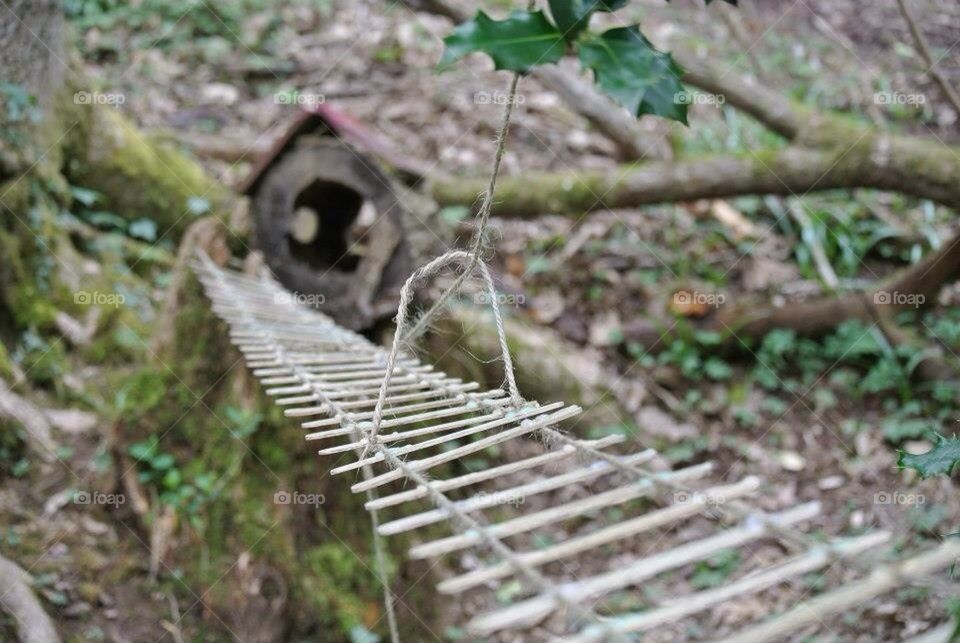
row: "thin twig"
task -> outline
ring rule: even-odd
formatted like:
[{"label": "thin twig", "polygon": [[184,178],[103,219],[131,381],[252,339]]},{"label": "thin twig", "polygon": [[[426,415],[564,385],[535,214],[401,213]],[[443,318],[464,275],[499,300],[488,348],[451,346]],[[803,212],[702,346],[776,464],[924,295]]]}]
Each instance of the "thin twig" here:
[{"label": "thin twig", "polygon": [[908,25],[909,29],[917,47],[928,68],[926,72],[942,89],[958,116],[960,116],[960,95],[945,76],[937,67],[937,62],[934,58],[928,42],[921,30],[906,0],[897,0],[900,11]]}]

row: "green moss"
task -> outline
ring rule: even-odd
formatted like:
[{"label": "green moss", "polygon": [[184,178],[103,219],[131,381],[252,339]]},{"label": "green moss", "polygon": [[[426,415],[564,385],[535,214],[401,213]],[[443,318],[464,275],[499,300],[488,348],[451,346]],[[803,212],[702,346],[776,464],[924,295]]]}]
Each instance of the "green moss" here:
[{"label": "green moss", "polygon": [[371,566],[345,545],[337,543],[328,543],[311,548],[303,555],[303,590],[313,608],[328,619],[342,631],[348,631],[357,624],[372,628],[380,619],[382,594]]},{"label": "green moss", "polygon": [[177,239],[197,214],[194,200],[206,200],[214,208],[221,207],[227,200],[226,190],[204,172],[202,167],[169,143],[142,133],[116,110],[105,108],[92,110],[88,143],[82,147],[85,153],[74,156],[66,169],[71,183],[92,189],[102,194],[106,205],[112,212],[130,220],[146,216],[156,221],[162,232],[170,230],[173,238]]},{"label": "green moss", "polygon": [[57,388],[62,387],[62,376],[69,371],[65,347],[62,342],[44,342],[25,351],[21,364],[29,380],[39,386]]},{"label": "green moss", "polygon": [[6,347],[0,342],[0,379],[6,380],[8,381],[13,378],[14,371],[13,364]]},{"label": "green moss", "polygon": [[815,148],[828,148],[837,147],[845,149],[863,137],[873,138],[863,135],[871,131],[865,121],[845,113],[820,114],[807,111],[804,121],[805,125],[798,134],[796,141],[798,144]]}]

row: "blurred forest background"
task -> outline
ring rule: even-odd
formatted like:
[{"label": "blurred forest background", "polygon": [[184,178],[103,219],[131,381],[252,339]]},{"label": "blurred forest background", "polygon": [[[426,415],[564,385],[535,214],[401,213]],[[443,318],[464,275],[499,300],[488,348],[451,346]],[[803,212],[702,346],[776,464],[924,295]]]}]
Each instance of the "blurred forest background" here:
[{"label": "blurred forest background", "polygon": [[[385,628],[362,501],[324,473],[330,467],[257,389],[186,263],[198,246],[219,260],[248,256],[256,244],[248,200],[233,192],[304,106],[331,105],[359,121],[425,177],[409,194],[435,238],[420,258],[469,239],[472,208],[485,183],[509,78],[479,55],[438,74],[437,61],[461,7],[439,1],[205,0],[0,1],[0,429],[0,575],[17,591],[1,601],[0,640],[24,638],[12,600],[47,613],[64,641],[376,641]],[[960,371],[960,238],[960,5],[950,0],[908,0],[918,39],[898,1],[813,0],[713,3],[644,0],[601,19],[611,25],[640,21],[647,36],[690,71],[689,125],[595,110],[552,71],[522,78],[493,219],[495,265],[523,390],[542,399],[567,399],[588,409],[574,429],[589,438],[619,432],[661,451],[673,466],[713,459],[727,476],[764,475],[770,505],[820,499],[832,535],[890,528],[902,552],[916,551],[960,530],[957,478],[897,469],[898,449],[920,454],[957,432]],[[467,297],[422,344],[425,360],[495,387],[501,377],[491,325]],[[915,585],[831,623],[840,640],[899,640],[941,622],[960,606]],[[433,596],[435,568],[403,559],[403,540],[390,543],[400,619],[411,640],[464,640],[458,624],[471,605],[445,605]],[[741,560],[722,556],[692,570],[692,587],[714,587],[736,572]],[[713,613],[685,632],[692,641],[705,637],[733,617]],[[276,495],[296,491],[324,496],[318,507],[283,503]],[[391,312],[377,310],[370,335],[385,338]],[[514,6],[492,0],[481,3],[495,16]],[[744,614],[760,614],[760,604],[744,601]],[[787,593],[764,599],[787,607]]]}]

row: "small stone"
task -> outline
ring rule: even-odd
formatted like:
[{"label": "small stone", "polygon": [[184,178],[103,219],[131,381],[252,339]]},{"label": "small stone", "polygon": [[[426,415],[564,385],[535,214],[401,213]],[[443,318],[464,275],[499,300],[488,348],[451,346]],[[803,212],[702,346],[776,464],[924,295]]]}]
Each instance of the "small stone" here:
[{"label": "small stone", "polygon": [[539,323],[550,324],[557,320],[563,314],[565,307],[565,301],[562,294],[557,289],[549,289],[533,297],[532,306],[534,315]]},{"label": "small stone", "polygon": [[587,148],[590,143],[590,138],[586,131],[580,130],[571,130],[567,136],[567,144],[576,150],[581,151]]},{"label": "small stone", "polygon": [[896,601],[889,601],[882,603],[874,608],[874,611],[879,614],[887,615],[891,615],[897,613],[899,606]]},{"label": "small stone", "polygon": [[802,471],[806,465],[805,459],[797,453],[792,451],[785,451],[780,453],[779,458],[780,467],[788,471],[797,472]]},{"label": "small stone", "polygon": [[90,604],[84,601],[74,603],[65,608],[62,613],[66,616],[73,618],[81,616],[90,612],[92,608]]},{"label": "small stone", "polygon": [[854,529],[859,529],[864,525],[865,521],[865,513],[861,510],[856,510],[850,515],[849,522],[850,527]]},{"label": "small stone", "polygon": [[217,104],[232,105],[239,99],[239,93],[236,87],[223,83],[210,83],[200,87],[200,97],[203,102],[209,104]]},{"label": "small stone", "polygon": [[85,530],[92,535],[101,536],[108,534],[111,530],[109,526],[88,516],[81,516],[81,522]]},{"label": "small stone", "polygon": [[622,326],[619,317],[616,313],[609,313],[597,317],[590,325],[589,330],[589,341],[591,345],[599,347],[612,346],[620,343],[623,338]]},{"label": "small stone", "polygon": [[826,491],[839,488],[845,483],[845,477],[838,475],[822,478],[818,483],[819,489]]},{"label": "small stone", "polygon": [[933,446],[929,441],[923,440],[911,440],[905,442],[903,446],[906,452],[913,455],[922,454],[928,452]]}]

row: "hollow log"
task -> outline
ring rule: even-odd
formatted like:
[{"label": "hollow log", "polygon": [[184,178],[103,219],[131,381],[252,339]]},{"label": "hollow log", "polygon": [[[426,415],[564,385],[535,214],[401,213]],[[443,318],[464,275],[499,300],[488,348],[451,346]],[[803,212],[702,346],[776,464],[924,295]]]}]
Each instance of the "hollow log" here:
[{"label": "hollow log", "polygon": [[373,161],[332,137],[308,135],[295,140],[293,147],[268,168],[253,192],[252,215],[257,247],[264,253],[267,264],[285,286],[296,294],[316,295],[311,301],[320,311],[330,315],[343,325],[355,329],[369,327],[377,316],[376,305],[397,300],[402,282],[413,269],[410,246],[402,219],[406,213],[399,196],[402,191]]}]

